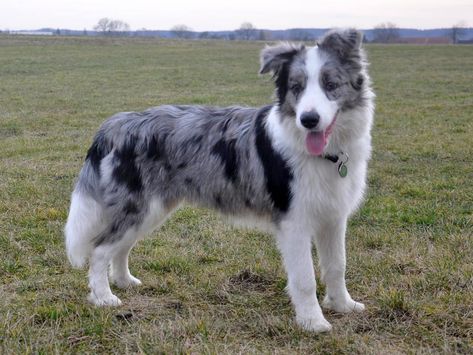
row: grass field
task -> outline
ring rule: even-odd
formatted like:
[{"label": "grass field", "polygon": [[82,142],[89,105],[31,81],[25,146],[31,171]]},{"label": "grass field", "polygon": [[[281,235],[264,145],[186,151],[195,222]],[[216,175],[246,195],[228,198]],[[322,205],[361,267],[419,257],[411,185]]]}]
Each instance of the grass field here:
[{"label": "grass field", "polygon": [[[115,291],[125,304],[118,309],[97,309],[86,303],[87,287],[86,270],[73,270],[67,262],[64,251],[62,229],[66,219],[70,192],[95,130],[106,117],[118,111],[140,110],[165,103],[262,105],[269,102],[273,87],[268,77],[258,77],[258,52],[264,43],[212,42],[179,42],[137,39],[0,37],[0,353],[102,352],[185,353],[259,352],[270,353],[473,353],[473,46],[368,46],[368,51],[377,99],[376,123],[373,131],[374,153],[370,166],[369,191],[363,207],[351,220],[348,232],[348,285],[353,297],[366,303],[367,311],[360,315],[326,314],[334,328],[333,332],[321,336],[303,332],[293,324],[293,312],[285,291],[285,274],[271,236],[229,227],[210,211],[186,208],[175,214],[159,232],[133,249],[130,269],[145,283],[141,288]],[[325,290],[319,285],[319,299]]]}]

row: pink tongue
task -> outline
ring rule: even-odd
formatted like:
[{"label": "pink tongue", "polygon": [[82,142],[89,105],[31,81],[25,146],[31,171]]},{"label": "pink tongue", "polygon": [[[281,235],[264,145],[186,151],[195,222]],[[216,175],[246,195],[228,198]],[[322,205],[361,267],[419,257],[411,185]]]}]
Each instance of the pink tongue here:
[{"label": "pink tongue", "polygon": [[311,132],[307,134],[306,141],[306,146],[309,153],[313,155],[318,156],[322,154],[326,144],[327,143],[325,135],[323,131],[319,131],[321,132]]}]

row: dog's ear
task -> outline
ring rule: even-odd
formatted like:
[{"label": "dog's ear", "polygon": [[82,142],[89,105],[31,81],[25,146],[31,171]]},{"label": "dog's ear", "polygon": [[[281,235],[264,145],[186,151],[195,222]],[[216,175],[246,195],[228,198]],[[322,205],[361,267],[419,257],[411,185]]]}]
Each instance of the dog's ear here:
[{"label": "dog's ear", "polygon": [[304,45],[298,44],[283,43],[273,46],[268,46],[261,51],[260,59],[261,65],[259,73],[264,74],[270,72],[272,72],[274,76],[277,76],[284,64],[289,63],[294,57],[297,54],[305,48]]},{"label": "dog's ear", "polygon": [[345,30],[333,30],[324,35],[318,43],[318,46],[322,49],[326,51],[334,54],[342,60],[349,59],[353,54],[357,54],[360,50],[363,39],[363,33],[355,29],[347,29]]}]

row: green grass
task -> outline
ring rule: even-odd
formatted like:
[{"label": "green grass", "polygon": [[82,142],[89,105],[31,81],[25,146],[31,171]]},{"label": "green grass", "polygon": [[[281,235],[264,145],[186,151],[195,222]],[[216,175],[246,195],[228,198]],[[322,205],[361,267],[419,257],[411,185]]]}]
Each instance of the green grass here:
[{"label": "green grass", "polygon": [[165,41],[138,39],[0,37],[0,353],[98,352],[191,353],[253,352],[300,353],[473,353],[473,107],[471,58],[473,54],[472,46],[368,46],[371,69],[377,97],[376,123],[373,130],[374,150],[369,176],[369,192],[362,208],[351,220],[348,231],[348,285],[354,297],[366,303],[367,311],[360,315],[326,314],[335,329],[330,334],[316,335],[300,331],[293,322],[293,311],[284,290],[285,276],[272,237],[227,226],[210,211],[186,208],[174,215],[156,235],[138,244],[131,256],[131,269],[145,284],[139,289],[115,291],[125,304],[118,309],[97,309],[86,303],[87,288],[86,271],[71,269],[64,254],[62,229],[66,219],[70,192],[94,133],[104,119],[117,111],[139,110],[165,103],[188,103],[218,105],[240,104],[253,106],[268,103],[272,90],[270,79],[258,77],[258,53],[263,43]]}]

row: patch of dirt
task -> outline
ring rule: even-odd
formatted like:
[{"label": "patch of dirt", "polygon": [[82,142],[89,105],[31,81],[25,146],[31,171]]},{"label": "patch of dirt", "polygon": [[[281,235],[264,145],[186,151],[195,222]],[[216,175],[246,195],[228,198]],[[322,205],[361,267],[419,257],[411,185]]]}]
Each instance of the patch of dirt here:
[{"label": "patch of dirt", "polygon": [[269,279],[266,277],[252,272],[251,270],[245,269],[238,274],[230,277],[228,282],[230,287],[230,289],[235,288],[254,291],[264,291],[273,284],[273,280]]}]

